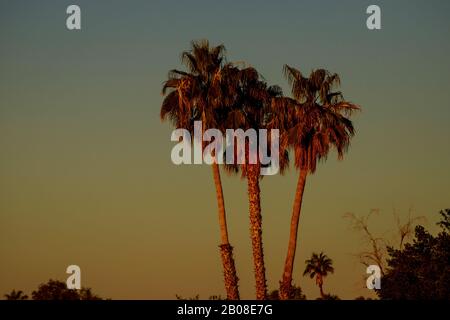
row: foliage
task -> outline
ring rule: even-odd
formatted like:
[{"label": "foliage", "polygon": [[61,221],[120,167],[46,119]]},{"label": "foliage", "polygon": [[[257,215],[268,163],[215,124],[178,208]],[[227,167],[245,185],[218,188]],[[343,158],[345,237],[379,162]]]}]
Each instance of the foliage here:
[{"label": "foliage", "polygon": [[305,261],[306,267],[304,271],[303,275],[309,275],[311,279],[319,276],[324,277],[328,275],[328,273],[333,273],[334,269],[332,265],[332,260],[326,256],[322,251],[320,254],[314,253],[312,254],[311,258]]},{"label": "foliage", "polygon": [[311,279],[315,278],[316,284],[319,287],[321,296],[323,299],[327,299],[327,297],[331,299],[332,296],[324,294],[323,290],[323,286],[324,278],[330,273],[334,273],[334,268],[332,265],[333,263],[331,259],[326,256],[322,251],[320,254],[314,253],[312,254],[311,258],[306,260],[306,267],[304,271],[303,276],[308,275]]},{"label": "foliage", "polygon": [[437,236],[433,236],[422,226],[416,226],[415,231],[415,237],[412,243],[405,244],[403,249],[388,248],[389,257],[387,261],[388,268],[381,280],[381,289],[376,292],[381,299],[406,299],[410,300],[421,299],[450,299],[450,241],[449,226],[450,210],[447,209],[440,212],[442,219],[438,224],[442,229]]},{"label": "foliage", "polygon": [[448,231],[446,232],[450,231],[450,209],[444,209],[446,210],[442,210],[438,213],[442,216],[442,220],[437,223],[437,225],[441,227],[443,229]]},{"label": "foliage", "polygon": [[[80,290],[72,289],[68,289],[65,283],[58,280],[54,280],[50,279],[47,283],[43,283],[38,286],[38,289],[32,292],[31,296],[33,300],[101,300],[103,299],[93,293],[91,289],[82,287]],[[29,297],[21,290],[12,290],[11,293],[4,295],[7,300],[27,300]]]},{"label": "foliage", "polygon": [[355,300],[375,300],[369,297],[359,296],[354,299]]},{"label": "foliage", "polygon": [[102,300],[98,295],[93,294],[90,288],[82,288],[79,290],[72,289],[68,289],[65,283],[61,281],[55,280],[50,279],[47,283],[40,284],[37,290],[32,292],[32,299],[35,300]]},{"label": "foliage", "polygon": [[272,104],[274,116],[272,120],[271,127],[280,129],[281,137],[281,147],[292,147],[295,155],[295,167],[314,174],[318,162],[326,159],[331,149],[335,149],[340,160],[350,145],[350,141],[355,132],[350,116],[356,111],[360,110],[359,106],[345,100],[341,91],[334,91],[340,84],[340,79],[338,74],[322,69],[313,70],[307,78],[297,69],[285,64],[284,73],[291,87],[292,98],[277,98]]},{"label": "foliage", "polygon": [[[290,294],[289,300],[307,300],[306,295],[304,295],[300,286],[297,286],[293,285]],[[268,300],[279,300],[279,290],[272,290],[268,295]]]},{"label": "foliage", "polygon": [[9,294],[5,294],[4,296],[6,299],[7,300],[26,300],[28,299],[28,295],[24,294],[25,293],[21,290],[15,291],[17,290],[12,290]]},{"label": "foliage", "polygon": [[324,294],[324,296],[323,297],[319,297],[315,300],[341,300],[337,295],[329,294]]},{"label": "foliage", "polygon": [[[198,294],[192,297],[188,297],[186,298],[180,295],[177,294],[175,295],[177,300],[200,300],[200,295]],[[208,300],[226,300],[220,295],[212,295],[208,297]]]},{"label": "foliage", "polygon": [[175,295],[177,300],[200,300],[200,298],[199,294],[196,294],[196,295],[192,297],[185,298],[182,296],[177,294]]}]

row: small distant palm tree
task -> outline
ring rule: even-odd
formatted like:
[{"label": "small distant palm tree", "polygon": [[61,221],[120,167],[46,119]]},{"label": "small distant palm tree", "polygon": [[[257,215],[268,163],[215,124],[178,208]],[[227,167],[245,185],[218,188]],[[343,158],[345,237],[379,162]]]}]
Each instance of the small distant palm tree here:
[{"label": "small distant palm tree", "polygon": [[305,261],[306,265],[305,271],[302,276],[309,275],[311,279],[315,278],[316,282],[320,289],[320,293],[323,300],[326,296],[323,291],[323,286],[324,278],[330,273],[334,273],[334,268],[332,265],[332,260],[326,256],[322,251],[319,255],[317,253],[313,253],[310,259]]},{"label": "small distant palm tree", "polygon": [[7,294],[4,295],[7,300],[27,300],[28,298],[28,296],[21,290],[15,291],[17,290],[12,290],[11,293]]}]

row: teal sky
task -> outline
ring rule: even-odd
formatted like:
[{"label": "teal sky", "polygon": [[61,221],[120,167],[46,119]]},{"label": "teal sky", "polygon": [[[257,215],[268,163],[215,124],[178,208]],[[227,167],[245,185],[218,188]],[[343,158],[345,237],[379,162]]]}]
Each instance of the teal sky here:
[{"label": "teal sky", "polygon": [[[347,212],[366,214],[373,208],[383,209],[373,228],[378,232],[393,229],[392,209],[405,214],[412,207],[417,215],[426,215],[431,230],[438,210],[449,207],[450,183],[450,59],[450,1],[440,1],[189,1],[44,1],[0,0],[0,295],[14,288],[29,292],[50,278],[66,279],[65,269],[70,264],[78,264],[82,271],[82,284],[107,297],[144,299],[173,298],[176,293],[186,296],[224,294],[218,249],[219,239],[215,197],[210,167],[204,166],[174,166],[170,160],[170,124],[160,122],[161,88],[169,69],[181,68],[180,53],[188,48],[191,40],[207,38],[214,44],[224,43],[230,61],[245,61],[258,69],[270,84],[280,84],[288,95],[288,88],[281,68],[286,62],[308,74],[314,68],[325,68],[340,75],[344,97],[362,106],[363,111],[354,118],[357,134],[344,161],[338,163],[333,153],[307,184],[301,221],[299,245],[294,279],[311,299],[319,295],[312,280],[301,277],[305,259],[314,251],[324,251],[334,260],[336,273],[325,280],[325,290],[346,298],[370,294],[363,286],[365,271],[352,255],[363,247],[357,234],[350,230],[342,215]],[[292,168],[284,177],[267,177],[262,180],[263,236],[270,289],[275,288],[281,276],[288,236],[290,215],[297,174]],[[253,298],[253,281],[245,182],[236,177],[223,177],[230,232],[243,298]],[[82,9],[82,31],[68,31],[65,26],[67,5],[77,3]],[[369,31],[366,27],[366,7],[377,3],[382,9],[382,31]]]}]

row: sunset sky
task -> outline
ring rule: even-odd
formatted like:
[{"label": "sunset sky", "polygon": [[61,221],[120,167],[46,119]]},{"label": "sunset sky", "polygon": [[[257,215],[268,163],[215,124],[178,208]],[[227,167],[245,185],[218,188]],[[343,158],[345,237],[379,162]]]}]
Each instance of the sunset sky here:
[{"label": "sunset sky", "polygon": [[[207,39],[214,45],[224,43],[229,61],[244,61],[257,68],[270,84],[278,84],[290,94],[281,70],[284,64],[295,66],[307,75],[314,68],[324,68],[341,75],[344,98],[362,106],[363,111],[353,118],[357,133],[343,162],[337,161],[334,152],[308,181],[300,223],[299,241],[293,281],[301,286],[308,298],[316,298],[320,293],[313,280],[302,276],[304,261],[315,251],[324,251],[334,262],[336,273],[325,279],[324,290],[348,299],[372,293],[364,287],[365,269],[353,255],[363,248],[361,240],[342,216],[348,211],[362,216],[374,208],[381,208],[381,214],[373,220],[373,229],[381,235],[394,228],[393,209],[405,216],[412,207],[415,215],[427,216],[426,226],[435,231],[438,210],[450,207],[450,40],[450,1],[444,1],[236,1],[12,1],[0,0],[0,296],[16,288],[28,293],[50,278],[64,280],[66,267],[73,264],[81,266],[82,284],[102,296],[114,299],[173,299],[175,295],[207,297],[214,294],[225,296],[218,246],[220,242],[215,193],[211,172],[208,165],[175,166],[171,161],[170,124],[160,122],[161,90],[169,69],[181,68],[180,53],[188,49],[192,40]],[[281,278],[289,233],[290,216],[298,172],[292,169],[283,176],[266,177],[261,181],[262,195],[263,235],[269,289],[276,289]],[[234,250],[242,297],[250,299],[255,295],[249,226],[246,182],[238,177],[222,175],[231,244]],[[366,27],[366,7],[377,3],[382,9],[382,30],[370,32]],[[82,31],[66,30],[66,7],[78,3],[82,12]]]}]

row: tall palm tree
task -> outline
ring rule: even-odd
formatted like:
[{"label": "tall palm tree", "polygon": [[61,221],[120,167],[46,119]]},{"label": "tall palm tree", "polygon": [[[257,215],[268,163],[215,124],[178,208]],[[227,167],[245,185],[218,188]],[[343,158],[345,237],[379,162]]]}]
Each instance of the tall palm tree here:
[{"label": "tall palm tree", "polygon": [[289,299],[292,283],[292,277],[297,241],[298,226],[307,176],[315,172],[319,160],[325,160],[331,149],[337,150],[338,159],[342,159],[350,144],[351,139],[355,132],[353,125],[349,118],[353,112],[360,109],[357,105],[345,101],[340,91],[332,91],[341,83],[338,74],[332,74],[323,69],[313,70],[309,77],[304,77],[300,71],[285,64],[284,73],[291,87],[292,98],[278,98],[272,105],[275,115],[270,126],[280,127],[281,140],[280,147],[293,150],[295,157],[295,166],[299,171],[298,179],[292,212],[288,247],[282,279],[280,283],[280,299]]},{"label": "tall palm tree", "polygon": [[310,259],[305,261],[306,267],[302,276],[309,275],[311,279],[315,278],[316,284],[320,289],[321,298],[325,298],[325,295],[323,291],[323,286],[324,278],[330,273],[334,273],[334,268],[332,265],[332,260],[326,256],[322,251],[319,255],[317,253],[313,253]]},{"label": "tall palm tree", "polygon": [[[173,70],[169,72],[168,79],[164,84],[163,92],[166,96],[162,104],[160,116],[162,120],[168,118],[176,128],[184,128],[193,134],[194,121],[201,121],[203,131],[212,128],[220,128],[220,124],[216,120],[215,110],[221,106],[222,98],[220,86],[221,72],[225,62],[225,46],[210,47],[207,40],[197,42],[193,42],[191,51],[182,52],[182,62],[188,67],[188,72]],[[220,231],[221,239],[220,250],[224,275],[224,281],[228,299],[233,300],[239,299],[238,281],[233,254],[233,249],[229,241],[224,198],[219,166],[215,161],[212,165],[212,170],[217,199]]]},{"label": "tall palm tree", "polygon": [[[226,109],[222,112],[227,128],[234,129],[253,130],[257,133],[259,129],[265,128],[267,111],[272,99],[281,95],[281,89],[276,86],[268,86],[266,82],[262,79],[256,69],[249,67],[242,69],[229,65],[224,69],[223,80],[226,84],[222,87],[226,87],[228,91]],[[243,178],[247,178],[247,184],[249,204],[250,234],[252,245],[254,267],[254,271],[256,286],[256,298],[259,300],[267,299],[267,289],[262,238],[262,222],[260,196],[260,187],[259,182],[260,178],[261,164],[257,155],[257,162],[253,164],[249,162],[249,154],[251,149],[248,141],[246,141],[245,150],[245,163],[237,165],[237,152],[234,152],[235,159],[234,164],[227,164],[228,171],[236,173],[240,170]],[[284,161],[281,161],[281,170],[283,170]],[[256,148],[258,151],[259,143]]]},{"label": "tall palm tree", "polygon": [[21,290],[15,291],[17,290],[13,290],[8,294],[3,295],[5,296],[6,300],[27,300],[28,298],[28,296]]}]

